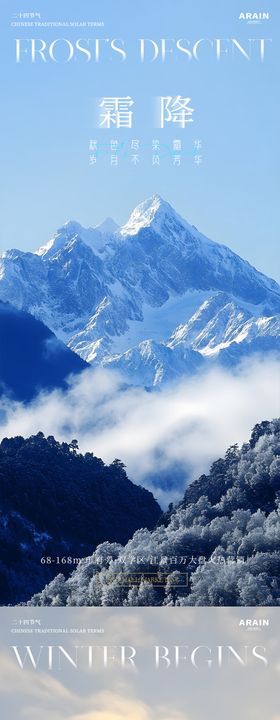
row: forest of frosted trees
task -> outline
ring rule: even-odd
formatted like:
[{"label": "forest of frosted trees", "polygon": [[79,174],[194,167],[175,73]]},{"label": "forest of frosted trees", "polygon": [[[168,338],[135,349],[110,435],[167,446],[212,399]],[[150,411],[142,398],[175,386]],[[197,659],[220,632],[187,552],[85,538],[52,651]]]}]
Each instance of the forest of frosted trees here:
[{"label": "forest of frosted trees", "polygon": [[[43,591],[33,596],[30,605],[153,606],[165,605],[190,606],[272,606],[279,605],[280,591],[280,420],[260,422],[253,430],[250,441],[239,448],[233,445],[226,453],[225,457],[214,462],[208,476],[204,475],[188,487],[182,502],[162,516],[154,530],[139,529],[125,545],[106,542],[98,546],[92,556],[82,561],[67,580],[62,574],[57,575]],[[129,582],[136,574],[138,579],[135,584]],[[189,584],[181,582],[186,573]]]}]

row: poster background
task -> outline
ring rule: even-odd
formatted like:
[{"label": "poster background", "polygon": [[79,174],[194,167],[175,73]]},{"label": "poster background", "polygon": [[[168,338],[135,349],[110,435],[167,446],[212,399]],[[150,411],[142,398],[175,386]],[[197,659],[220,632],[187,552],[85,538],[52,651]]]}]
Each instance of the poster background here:
[{"label": "poster background", "polygon": [[[2,87],[3,111],[1,116],[3,208],[1,218],[2,248],[18,247],[28,251],[40,245],[68,218],[75,218],[85,225],[101,222],[109,211],[121,223],[138,201],[157,190],[204,233],[229,246],[269,275],[277,278],[277,234],[279,222],[277,184],[279,161],[279,103],[275,92],[279,60],[279,45],[276,33],[279,3],[270,1],[271,22],[249,27],[238,20],[239,12],[247,9],[242,2],[231,1],[185,0],[130,3],[126,0],[98,2],[36,2],[35,10],[52,19],[92,17],[103,20],[106,36],[125,38],[129,55],[125,63],[105,60],[99,64],[14,64],[14,29],[10,27],[11,16],[25,10],[22,3],[5,1],[1,5],[2,38],[1,46],[3,82]],[[246,633],[238,627],[239,617],[263,617],[262,609],[202,608],[83,609],[57,608],[47,609],[1,608],[0,613],[1,637],[1,709],[3,716],[15,720],[117,720],[121,718],[139,720],[200,720],[206,717],[214,719],[279,720],[277,689],[279,684],[279,610],[266,608],[264,612],[271,622],[269,628]],[[133,133],[149,144],[155,134],[150,122],[151,96],[170,93],[191,95],[196,107],[195,135],[202,138],[205,155],[202,167],[151,169],[147,157],[132,177],[132,169],[125,163],[114,172],[105,162],[95,169],[88,167],[88,142],[91,135],[100,137],[93,124],[93,100],[100,95],[131,94],[137,103],[137,118]],[[40,618],[45,626],[102,624],[111,643],[128,642],[139,646],[142,658],[137,675],[117,670],[75,673],[70,670],[55,675],[18,669],[10,651],[11,627],[22,619]],[[135,55],[135,41],[140,37],[237,37],[244,41],[252,35],[273,37],[265,63],[245,61],[237,56],[233,62],[202,59],[200,64],[185,64],[182,58],[141,65]],[[183,640],[213,644],[260,642],[267,646],[270,657],[269,669],[251,664],[246,670],[238,667],[197,671],[156,673],[146,658],[149,646],[156,641],[174,643]],[[67,29],[67,37],[83,35],[83,31]],[[20,30],[20,37],[30,37],[30,30]],[[51,30],[50,37],[62,36],[63,32]],[[52,641],[54,635],[45,634],[44,641]],[[166,129],[167,140],[174,136]]]}]

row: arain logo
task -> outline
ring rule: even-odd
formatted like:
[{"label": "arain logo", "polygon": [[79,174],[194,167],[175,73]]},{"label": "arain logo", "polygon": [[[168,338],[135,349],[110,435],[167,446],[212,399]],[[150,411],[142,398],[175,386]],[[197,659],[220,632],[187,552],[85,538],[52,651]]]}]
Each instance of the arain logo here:
[{"label": "arain logo", "polygon": [[262,618],[256,619],[248,618],[246,619],[240,619],[239,623],[239,627],[242,627],[248,629],[255,629],[260,628],[269,627],[270,623],[268,618]]},{"label": "arain logo", "polygon": [[239,20],[245,21],[250,24],[258,24],[262,22],[263,21],[270,20],[270,13],[268,12],[241,12],[239,16]]}]

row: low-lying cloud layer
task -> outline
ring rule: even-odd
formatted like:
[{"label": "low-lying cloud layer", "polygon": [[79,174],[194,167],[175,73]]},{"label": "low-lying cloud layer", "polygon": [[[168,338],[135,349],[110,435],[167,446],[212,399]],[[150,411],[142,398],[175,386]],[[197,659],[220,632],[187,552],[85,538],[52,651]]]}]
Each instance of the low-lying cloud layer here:
[{"label": "low-lying cloud layer", "polygon": [[[185,484],[207,470],[212,461],[223,454],[230,444],[247,442],[251,430],[255,423],[267,419],[271,419],[279,414],[279,391],[280,363],[274,358],[245,362],[234,372],[216,368],[208,372],[173,384],[159,392],[147,392],[141,388],[125,387],[120,375],[104,370],[88,370],[70,381],[68,392],[56,391],[38,397],[30,406],[4,401],[2,405],[0,432],[2,437],[19,435],[28,436],[42,430],[45,435],[54,435],[56,439],[70,441],[74,437],[78,439],[81,452],[92,451],[107,463],[118,457],[126,464],[129,477],[136,482],[144,484],[152,490],[162,505],[181,496]],[[177,476],[181,478],[181,484],[178,488]]]}]

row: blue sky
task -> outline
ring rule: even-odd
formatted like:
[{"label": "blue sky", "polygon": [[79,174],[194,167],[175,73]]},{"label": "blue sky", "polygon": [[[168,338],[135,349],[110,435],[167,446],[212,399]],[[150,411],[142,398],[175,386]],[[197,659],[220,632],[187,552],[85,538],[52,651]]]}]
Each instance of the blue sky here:
[{"label": "blue sky", "polygon": [[[279,6],[276,0],[258,8],[233,0],[144,0],[137,2],[106,0],[68,0],[64,2],[38,0],[34,5],[4,0],[1,6],[2,39],[1,43],[2,65],[5,60],[2,97],[4,101],[1,119],[3,198],[1,248],[32,249],[47,241],[51,234],[68,219],[76,219],[85,226],[97,224],[110,214],[119,223],[123,223],[134,206],[146,197],[157,192],[170,202],[185,218],[214,240],[225,243],[265,273],[280,280],[278,243],[279,167],[279,99],[277,95],[279,63],[279,39],[276,34]],[[273,37],[264,64],[256,57],[249,62],[237,53],[234,59],[224,58],[218,64],[210,50],[204,49],[200,63],[189,62],[183,54],[159,62],[140,64],[137,40],[141,37],[187,38],[191,40],[235,37],[246,46],[248,38]],[[65,64],[39,61],[32,65],[26,58],[18,65],[15,61],[15,37],[38,37],[51,41],[58,37],[66,37],[70,40],[85,37],[124,38],[128,57],[124,62],[104,56],[100,63],[75,61]],[[94,103],[96,97],[131,95],[135,101],[133,130],[97,130],[94,126]],[[195,109],[193,123],[181,128],[158,130],[153,127],[152,98],[159,95],[189,96]],[[137,137],[144,146],[139,166],[133,168],[128,159],[121,159],[118,167],[110,167],[108,157],[100,157],[94,167],[89,166],[88,144],[91,137],[103,143],[115,139],[128,144]],[[41,13],[41,20],[100,20],[105,23],[103,29],[15,29],[10,27],[12,15],[31,10]],[[168,159],[163,160],[160,167],[151,165],[151,145],[153,138],[167,144],[179,137],[189,154],[180,167],[173,167]],[[259,25],[249,25],[238,19],[240,11],[269,10],[272,19]],[[191,156],[193,140],[202,140],[202,165],[196,167]]]}]

